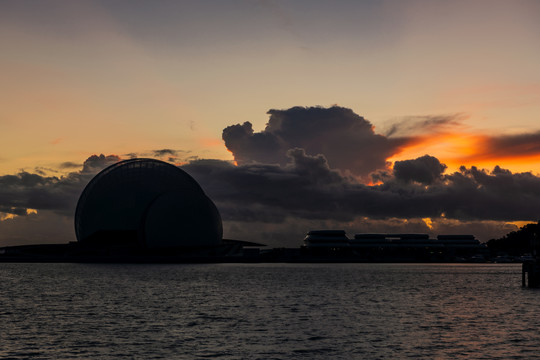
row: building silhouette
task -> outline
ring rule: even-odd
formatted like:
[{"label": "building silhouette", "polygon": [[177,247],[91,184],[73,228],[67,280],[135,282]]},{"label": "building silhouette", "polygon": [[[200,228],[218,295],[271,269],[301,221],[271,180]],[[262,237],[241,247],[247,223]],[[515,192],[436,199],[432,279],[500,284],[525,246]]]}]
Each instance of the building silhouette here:
[{"label": "building silhouette", "polygon": [[119,162],[103,170],[92,179],[80,196],[75,213],[75,232],[78,241],[84,244],[105,245],[129,245],[152,249],[179,247],[210,246],[220,245],[222,241],[222,222],[219,212],[213,202],[207,197],[198,183],[188,173],[173,165],[153,159],[132,159]]}]

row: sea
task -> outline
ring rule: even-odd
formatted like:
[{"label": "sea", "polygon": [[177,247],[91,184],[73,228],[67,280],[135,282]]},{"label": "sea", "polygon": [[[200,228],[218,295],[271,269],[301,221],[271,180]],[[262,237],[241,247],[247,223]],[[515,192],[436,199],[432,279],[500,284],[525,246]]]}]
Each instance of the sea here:
[{"label": "sea", "polygon": [[540,290],[521,287],[521,264],[154,264],[43,264],[1,263],[0,268],[0,359],[348,359],[540,359]]}]

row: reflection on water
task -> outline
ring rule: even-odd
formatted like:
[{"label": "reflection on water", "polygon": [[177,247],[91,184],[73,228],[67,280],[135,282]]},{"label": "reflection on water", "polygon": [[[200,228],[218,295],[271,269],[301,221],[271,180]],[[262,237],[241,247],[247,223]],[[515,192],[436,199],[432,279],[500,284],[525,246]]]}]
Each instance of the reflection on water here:
[{"label": "reflection on water", "polygon": [[528,359],[540,357],[540,291],[521,288],[521,266],[517,264],[258,264],[186,265],[0,264],[0,320],[2,324],[0,358],[181,358],[265,359],[302,358],[382,359],[414,357],[436,359],[464,358],[485,359]]}]

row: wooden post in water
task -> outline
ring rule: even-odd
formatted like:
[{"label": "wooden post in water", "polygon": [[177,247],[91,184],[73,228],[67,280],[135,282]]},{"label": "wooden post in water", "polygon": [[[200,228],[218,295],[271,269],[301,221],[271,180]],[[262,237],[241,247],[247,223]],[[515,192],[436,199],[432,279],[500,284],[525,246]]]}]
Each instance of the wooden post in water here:
[{"label": "wooden post in water", "polygon": [[535,260],[525,261],[522,265],[522,286],[526,286],[530,288],[536,288],[540,287],[540,234],[535,233],[531,240],[531,244],[532,254]]},{"label": "wooden post in water", "polygon": [[536,288],[540,287],[540,263],[537,261],[527,261],[522,264],[522,286],[526,286],[530,288]]}]

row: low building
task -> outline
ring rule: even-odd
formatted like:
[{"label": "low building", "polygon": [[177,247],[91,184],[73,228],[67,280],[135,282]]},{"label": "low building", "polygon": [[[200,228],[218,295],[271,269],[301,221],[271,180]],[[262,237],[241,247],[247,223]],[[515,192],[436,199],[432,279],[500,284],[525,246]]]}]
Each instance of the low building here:
[{"label": "low building", "polygon": [[308,232],[305,238],[303,247],[307,253],[319,256],[344,256],[361,259],[368,261],[441,261],[471,260],[475,255],[479,259],[488,252],[486,246],[482,244],[472,235],[440,235],[435,239],[431,239],[428,234],[394,233],[365,233],[357,234],[349,240],[344,230],[318,230]]}]

